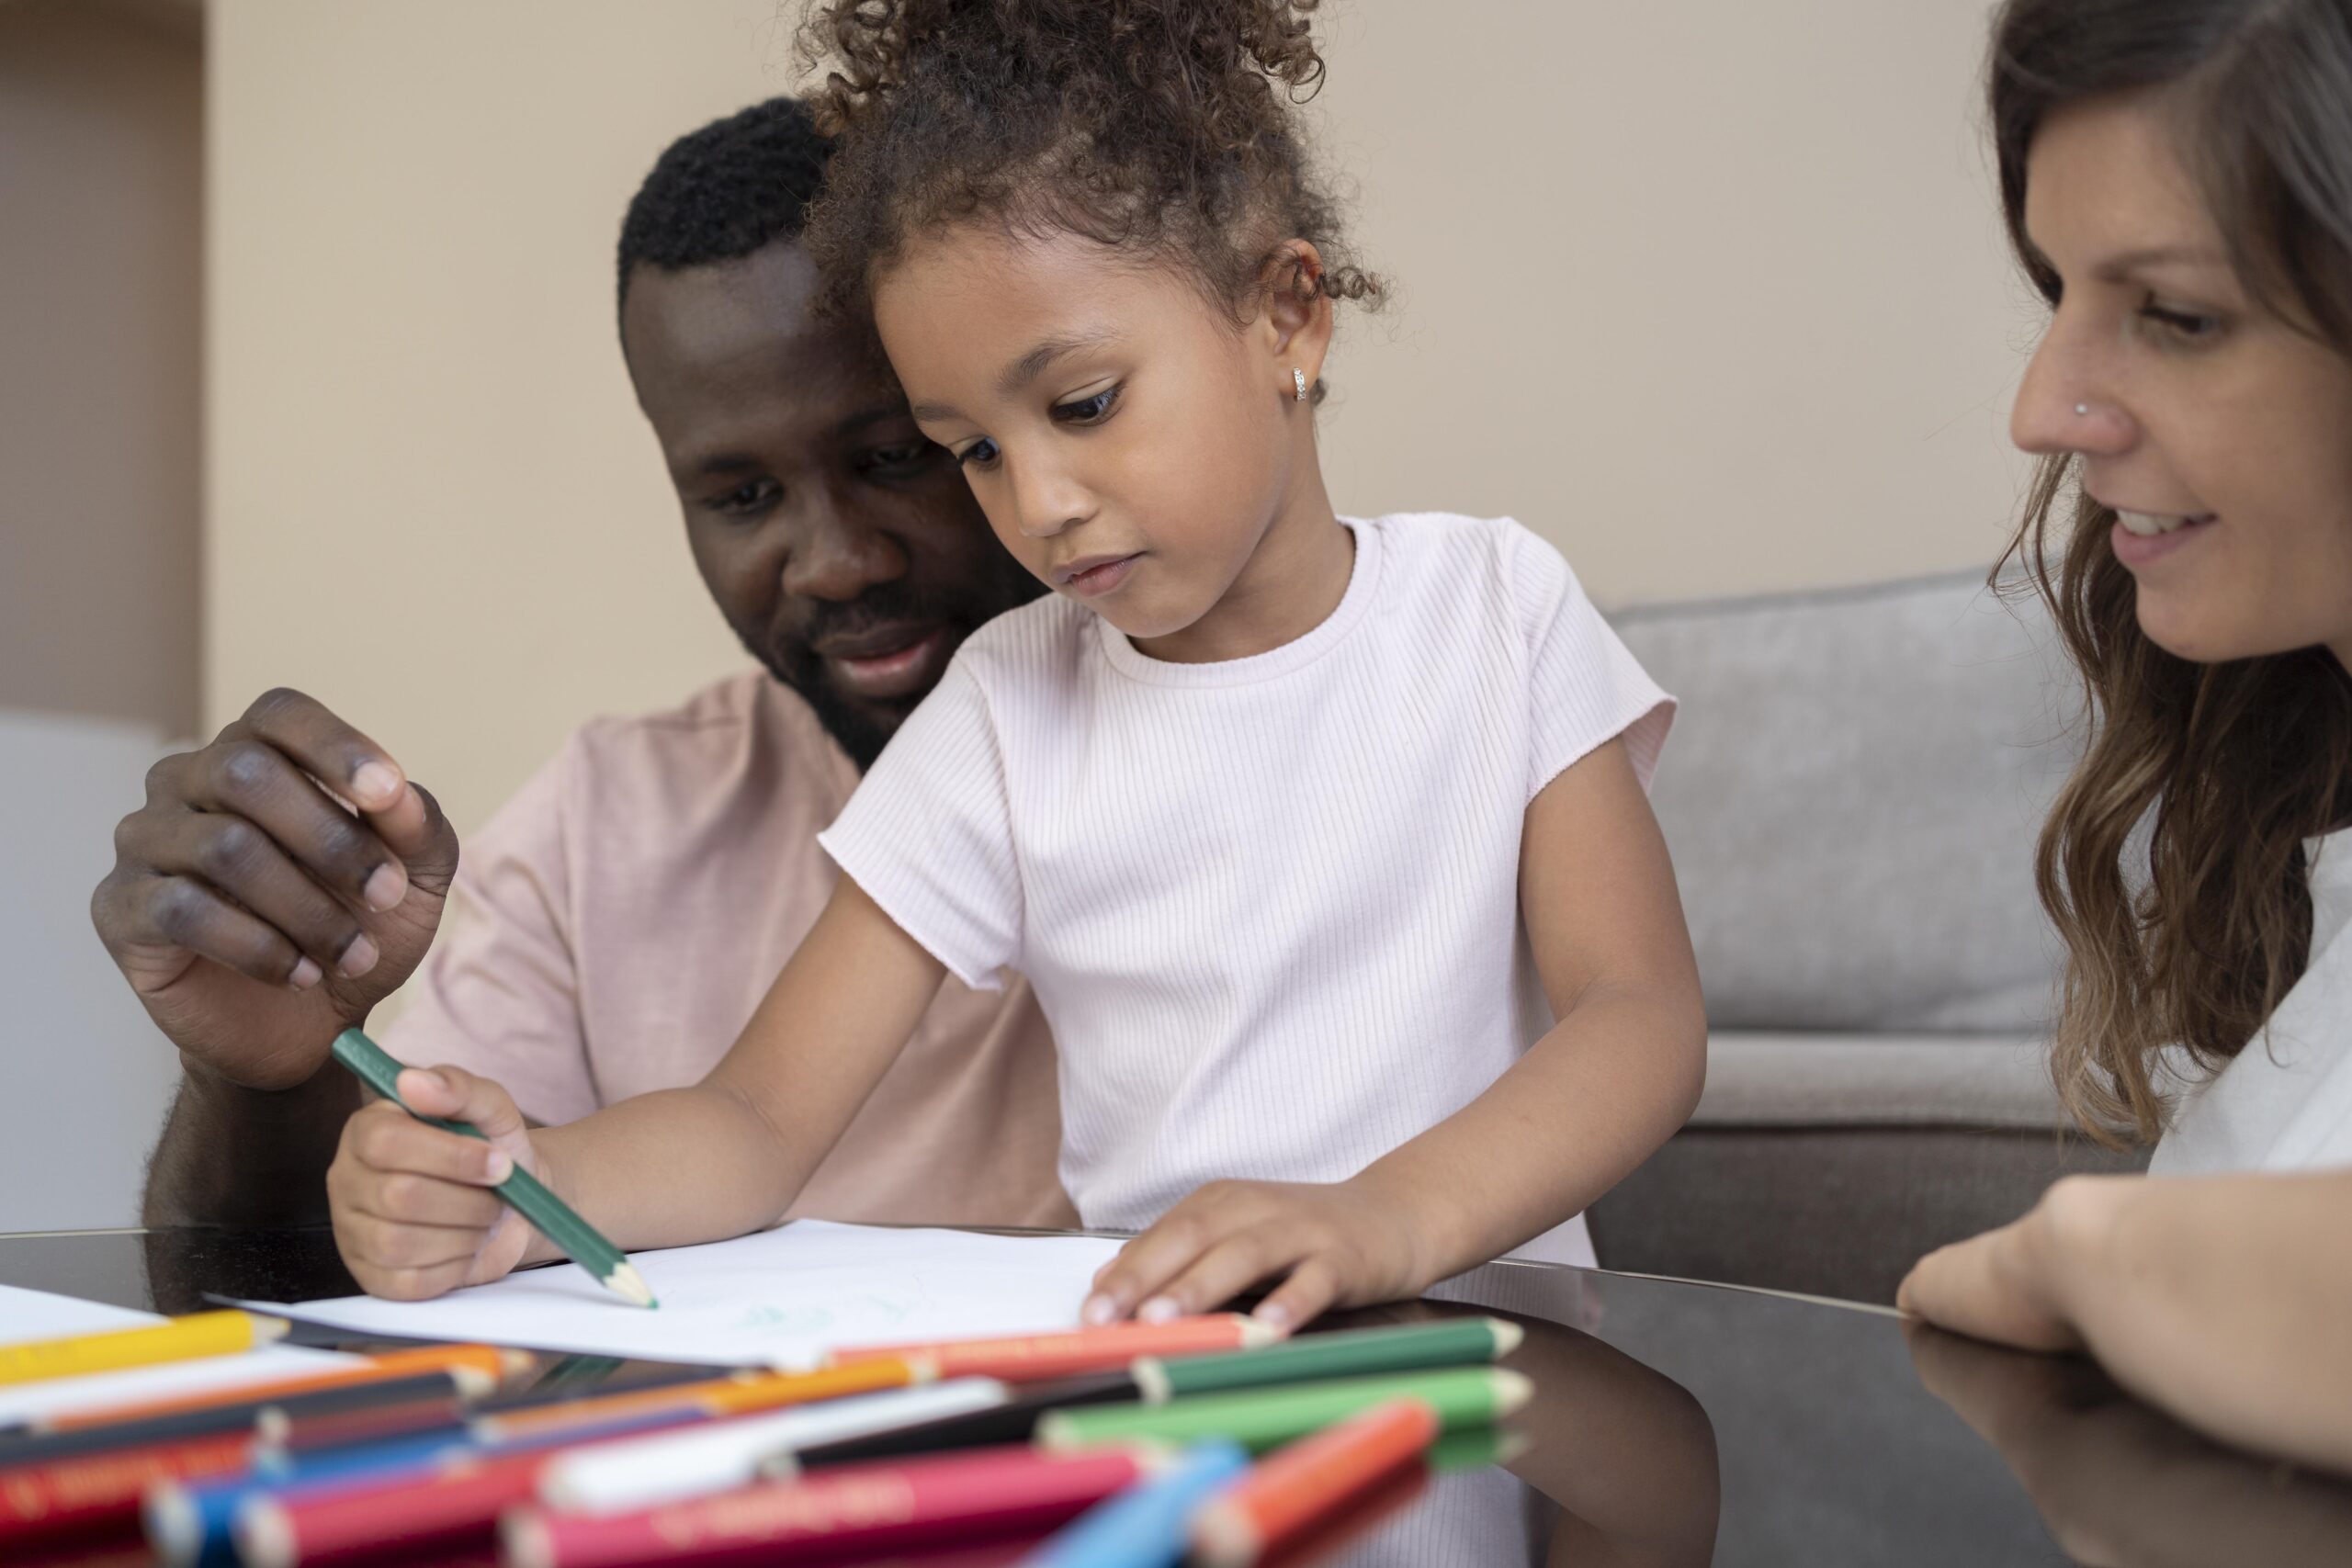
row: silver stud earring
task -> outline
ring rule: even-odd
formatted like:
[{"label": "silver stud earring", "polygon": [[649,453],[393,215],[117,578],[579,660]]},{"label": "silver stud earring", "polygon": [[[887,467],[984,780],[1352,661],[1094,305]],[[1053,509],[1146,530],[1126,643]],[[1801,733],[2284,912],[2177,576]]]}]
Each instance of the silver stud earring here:
[{"label": "silver stud earring", "polygon": [[2086,417],[2090,411],[2088,403],[2079,403],[2075,406],[2075,412],[2077,417]]},{"label": "silver stud earring", "polygon": [[1294,367],[1293,375],[1295,392],[1294,400],[1306,401],[1308,397],[1308,385],[1301,368]]}]

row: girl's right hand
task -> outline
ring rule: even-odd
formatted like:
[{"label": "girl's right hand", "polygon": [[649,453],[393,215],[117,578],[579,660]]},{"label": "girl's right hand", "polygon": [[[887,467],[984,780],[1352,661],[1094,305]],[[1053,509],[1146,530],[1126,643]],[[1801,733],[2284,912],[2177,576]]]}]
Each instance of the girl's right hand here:
[{"label": "girl's right hand", "polygon": [[490,1190],[508,1178],[516,1164],[545,1178],[520,1111],[505,1090],[492,1080],[447,1066],[402,1070],[396,1086],[404,1103],[417,1112],[469,1122],[481,1131],[488,1142],[427,1125],[390,1101],[374,1100],[350,1116],[326,1179],[337,1249],[357,1282],[371,1294],[393,1300],[418,1300],[503,1277],[526,1259],[536,1242],[546,1258],[557,1256],[520,1216]]}]

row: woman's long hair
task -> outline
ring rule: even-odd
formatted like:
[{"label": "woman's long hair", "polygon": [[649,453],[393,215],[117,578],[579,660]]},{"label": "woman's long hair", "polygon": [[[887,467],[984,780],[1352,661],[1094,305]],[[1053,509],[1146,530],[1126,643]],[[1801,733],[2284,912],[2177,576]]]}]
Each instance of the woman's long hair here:
[{"label": "woman's long hair", "polygon": [[[2352,744],[2352,683],[2324,648],[2217,664],[2196,664],[2158,649],[2138,626],[2133,582],[2107,543],[2115,514],[2078,493],[2071,457],[2044,460],[2010,552],[2029,568],[2084,683],[2090,728],[2086,751],[2055,803],[2037,849],[2038,887],[2069,952],[2051,1066],[2061,1095],[2079,1122],[2104,1142],[2152,1141],[2164,1127],[2167,1046],[2180,1046],[2189,1072],[2212,1073],[2250,1043],[2308,964],[2312,912],[2303,840],[2346,820]],[[1990,112],[2010,239],[2032,283],[2054,305],[2058,281],[2025,236],[2026,158],[2038,130],[2056,110],[2094,97],[2154,89],[2175,119],[2180,152],[2229,243],[2236,271],[2260,306],[2352,356],[2352,5],[2346,0],[2010,0],[1996,19],[1989,72]]]}]

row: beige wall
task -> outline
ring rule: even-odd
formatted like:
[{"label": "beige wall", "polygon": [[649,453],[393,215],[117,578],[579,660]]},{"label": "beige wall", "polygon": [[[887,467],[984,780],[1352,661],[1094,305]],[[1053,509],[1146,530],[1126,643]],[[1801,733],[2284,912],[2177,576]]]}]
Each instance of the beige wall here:
[{"label": "beige wall", "polygon": [[132,721],[172,735],[187,733],[197,717],[201,26],[196,9],[60,0],[19,0],[0,6],[0,707]]},{"label": "beige wall", "polygon": [[[1973,107],[1985,0],[1592,7],[1464,0],[1439,9],[1409,0],[1340,0],[1326,10],[1333,78],[1318,109],[1332,163],[1361,190],[1363,249],[1401,286],[1396,305],[1348,329],[1327,426],[1336,495],[1348,509],[1434,506],[1515,513],[1559,542],[1604,602],[1849,581],[1989,560],[2019,483],[2000,432],[2028,320],[2001,256]],[[788,23],[774,0],[213,0],[207,714],[217,723],[273,682],[300,683],[346,710],[476,825],[582,716],[664,704],[741,660],[701,593],[612,339],[610,250],[624,201],[663,142],[697,122],[790,85]],[[1478,58],[1477,79],[1435,74],[1432,60]],[[1495,37],[1458,45],[1474,20]]]}]

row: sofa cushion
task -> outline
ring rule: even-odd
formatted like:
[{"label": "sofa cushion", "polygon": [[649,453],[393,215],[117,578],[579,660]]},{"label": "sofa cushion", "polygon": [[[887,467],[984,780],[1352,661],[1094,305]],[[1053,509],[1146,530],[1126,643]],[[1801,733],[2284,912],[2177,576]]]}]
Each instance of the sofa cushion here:
[{"label": "sofa cushion", "polygon": [[1610,617],[1635,656],[1682,705],[1652,796],[1674,857],[1713,1025],[1733,1030],[2033,1032],[2052,1013],[2058,947],[2032,888],[2032,845],[2047,807],[2072,760],[2070,678],[2039,602],[1996,598],[1973,571],[1860,588],[1623,609]]},{"label": "sofa cushion", "polygon": [[2060,1129],[2073,1125],[2055,1094],[2041,1037],[2026,1035],[1809,1035],[1716,1032],[1710,1034],[1707,1083],[1690,1125],[1715,1127],[1938,1126],[1958,1128]]}]

